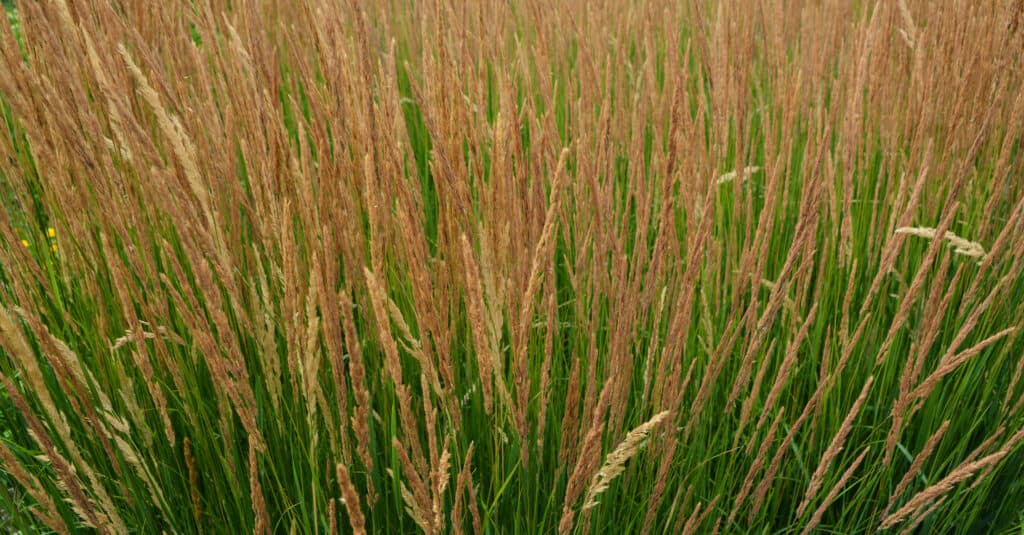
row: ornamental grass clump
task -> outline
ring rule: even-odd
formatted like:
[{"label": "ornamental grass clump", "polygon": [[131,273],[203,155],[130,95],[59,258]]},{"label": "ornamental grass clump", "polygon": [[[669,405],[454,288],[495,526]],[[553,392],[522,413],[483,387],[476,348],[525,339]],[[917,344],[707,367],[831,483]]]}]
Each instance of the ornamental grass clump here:
[{"label": "ornamental grass clump", "polygon": [[1024,528],[1024,184],[1021,145],[1024,128],[1024,4],[1020,0],[853,2],[654,0],[597,3],[572,0],[374,2],[253,0],[22,0],[8,5],[0,33],[0,529],[24,533],[799,533],[830,532],[1007,533]]}]

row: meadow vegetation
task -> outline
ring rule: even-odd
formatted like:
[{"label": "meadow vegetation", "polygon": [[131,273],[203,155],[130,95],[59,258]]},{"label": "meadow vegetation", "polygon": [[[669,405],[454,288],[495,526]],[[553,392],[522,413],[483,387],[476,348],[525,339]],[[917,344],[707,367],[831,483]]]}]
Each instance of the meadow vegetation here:
[{"label": "meadow vegetation", "polygon": [[1020,0],[605,0],[443,0],[362,2],[333,0],[19,0],[0,24],[0,507],[4,528],[23,533],[867,533],[1022,533],[1024,523],[1024,184],[1021,143],[1024,126],[1024,3]]}]

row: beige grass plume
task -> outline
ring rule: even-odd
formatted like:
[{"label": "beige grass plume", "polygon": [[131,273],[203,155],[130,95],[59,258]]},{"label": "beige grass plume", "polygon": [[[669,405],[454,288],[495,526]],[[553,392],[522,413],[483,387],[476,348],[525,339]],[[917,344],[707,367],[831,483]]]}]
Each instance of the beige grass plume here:
[{"label": "beige grass plume", "polygon": [[[723,174],[716,178],[715,183],[717,185],[722,185],[733,181],[737,179],[737,173],[735,170]],[[743,169],[739,176],[740,182],[744,181],[753,174],[761,170],[761,168],[757,166],[748,166]]]},{"label": "beige grass plume", "polygon": [[[974,258],[982,258],[987,253],[980,243],[967,240],[947,230],[943,236],[954,249],[954,253]],[[927,227],[900,227],[895,230],[896,234],[912,235],[928,239],[934,239],[937,233],[935,228]]]},{"label": "beige grass plume", "polygon": [[604,463],[591,480],[590,484],[582,510],[586,511],[594,507],[598,504],[596,497],[607,489],[611,482],[624,471],[626,462],[642,449],[650,432],[660,424],[668,415],[670,411],[662,411],[645,423],[630,431],[626,437],[607,457]]}]

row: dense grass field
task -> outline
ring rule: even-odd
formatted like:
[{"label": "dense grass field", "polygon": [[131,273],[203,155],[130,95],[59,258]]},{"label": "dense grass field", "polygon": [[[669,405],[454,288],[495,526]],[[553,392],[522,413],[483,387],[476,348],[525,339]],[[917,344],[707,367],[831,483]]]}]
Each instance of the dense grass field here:
[{"label": "dense grass field", "polygon": [[1024,3],[1020,0],[551,0],[164,0],[18,0],[0,28],[0,529],[22,533],[525,533],[1024,533]]}]

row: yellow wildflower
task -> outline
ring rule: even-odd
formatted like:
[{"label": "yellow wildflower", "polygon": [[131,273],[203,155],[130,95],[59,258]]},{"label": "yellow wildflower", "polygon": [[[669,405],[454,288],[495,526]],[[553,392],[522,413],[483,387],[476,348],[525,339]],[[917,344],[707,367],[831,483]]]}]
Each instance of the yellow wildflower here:
[{"label": "yellow wildflower", "polygon": [[29,243],[27,240],[23,239],[22,238],[21,242],[24,247],[29,247]]},{"label": "yellow wildflower", "polygon": [[55,238],[56,236],[55,229],[51,227],[47,229],[47,236],[51,238]]}]

